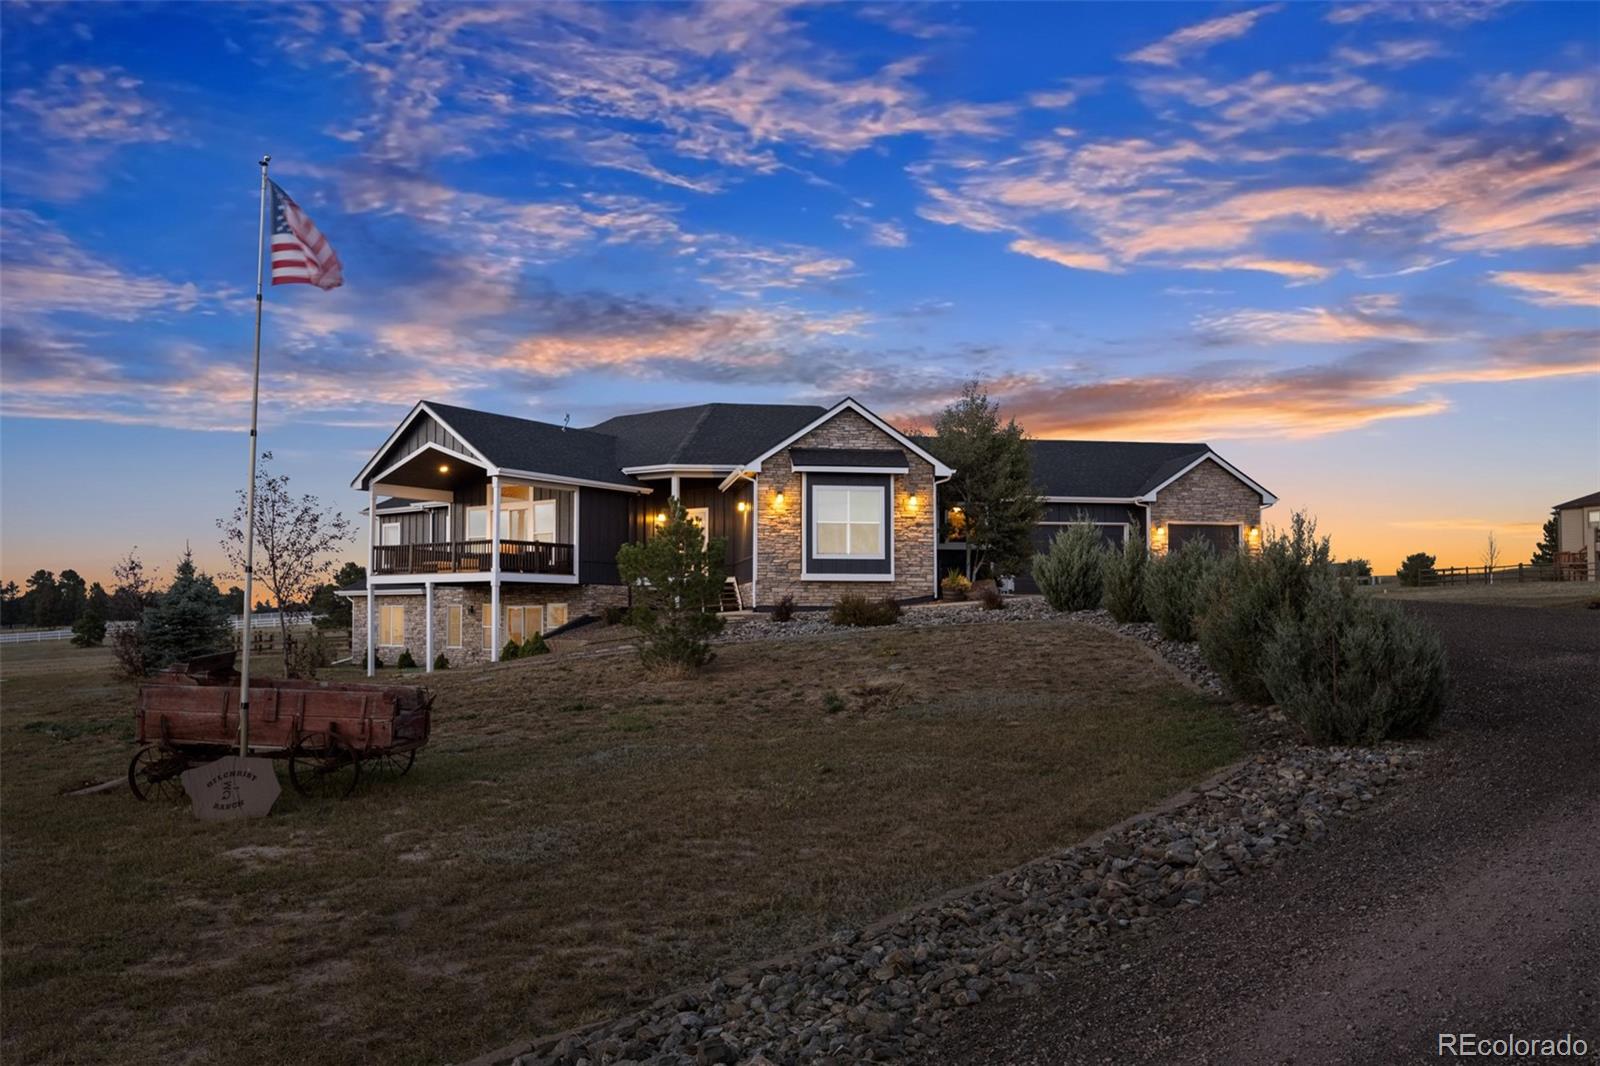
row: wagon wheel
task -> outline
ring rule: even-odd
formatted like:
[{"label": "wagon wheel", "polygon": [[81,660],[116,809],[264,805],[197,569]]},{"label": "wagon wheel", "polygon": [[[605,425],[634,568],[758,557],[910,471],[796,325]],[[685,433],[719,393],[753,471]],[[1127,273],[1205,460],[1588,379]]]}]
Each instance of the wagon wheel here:
[{"label": "wagon wheel", "polygon": [[131,759],[128,771],[128,782],[135,796],[140,800],[170,803],[181,801],[185,796],[180,776],[189,766],[187,757],[177,752],[164,750],[158,745],[151,744],[139,749]]},{"label": "wagon wheel", "polygon": [[360,763],[353,751],[334,743],[327,736],[313,736],[307,738],[290,756],[288,768],[291,784],[302,795],[313,798],[344,798],[355,789],[360,777]]},{"label": "wagon wheel", "polygon": [[368,760],[371,764],[369,772],[392,778],[403,777],[413,766],[416,756],[416,748],[408,748],[402,750],[388,749],[379,754],[373,756]]}]

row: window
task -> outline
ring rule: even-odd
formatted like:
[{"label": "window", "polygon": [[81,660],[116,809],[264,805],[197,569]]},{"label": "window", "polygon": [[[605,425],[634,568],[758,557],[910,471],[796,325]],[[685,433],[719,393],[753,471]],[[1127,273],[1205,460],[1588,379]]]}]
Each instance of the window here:
[{"label": "window", "polygon": [[877,486],[818,485],[812,489],[813,523],[813,556],[818,558],[882,559],[884,555],[884,488]]},{"label": "window", "polygon": [[709,541],[709,508],[686,508],[686,514],[689,520],[699,526],[702,536],[702,547]]},{"label": "window", "polygon": [[547,628],[553,629],[565,625],[568,620],[568,605],[563,603],[553,603],[545,606],[545,620]]},{"label": "window", "polygon": [[489,539],[487,520],[487,507],[467,507],[466,517],[467,540],[484,540]]},{"label": "window", "polygon": [[527,539],[537,542],[554,542],[556,538],[557,503],[555,499],[532,501],[532,527]]},{"label": "window", "polygon": [[385,546],[392,545],[399,545],[401,541],[401,524],[399,520],[385,520],[380,523],[380,544]]},{"label": "window", "polygon": [[450,606],[447,611],[447,623],[446,646],[453,649],[460,649],[463,645],[463,608],[459,606]]},{"label": "window", "polygon": [[[543,630],[543,619],[542,608],[538,606],[514,606],[504,608],[505,619],[501,634],[501,646],[508,642],[521,643],[529,637]],[[485,611],[484,634],[483,638],[485,650],[494,650],[492,629],[490,620],[491,612]]]},{"label": "window", "polygon": [[389,647],[403,646],[405,642],[404,636],[405,630],[404,617],[405,607],[398,605],[380,605],[378,621],[378,645]]}]

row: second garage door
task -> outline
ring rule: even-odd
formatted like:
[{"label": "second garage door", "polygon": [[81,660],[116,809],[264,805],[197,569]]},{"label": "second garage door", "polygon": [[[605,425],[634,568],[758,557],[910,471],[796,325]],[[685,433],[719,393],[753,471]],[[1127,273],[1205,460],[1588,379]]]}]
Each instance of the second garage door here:
[{"label": "second garage door", "polygon": [[1171,523],[1168,528],[1169,549],[1175,551],[1190,541],[1198,540],[1207,542],[1217,554],[1238,550],[1240,543],[1240,530],[1237,524],[1189,524]]}]

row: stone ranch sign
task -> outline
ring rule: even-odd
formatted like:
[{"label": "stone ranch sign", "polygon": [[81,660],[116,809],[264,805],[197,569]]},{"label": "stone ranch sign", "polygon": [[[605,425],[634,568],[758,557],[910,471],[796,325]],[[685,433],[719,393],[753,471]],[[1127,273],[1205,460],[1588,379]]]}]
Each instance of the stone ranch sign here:
[{"label": "stone ranch sign", "polygon": [[182,784],[191,799],[195,816],[201,819],[218,821],[267,816],[281,791],[272,760],[264,758],[228,756],[206,764],[192,768],[182,773]]}]

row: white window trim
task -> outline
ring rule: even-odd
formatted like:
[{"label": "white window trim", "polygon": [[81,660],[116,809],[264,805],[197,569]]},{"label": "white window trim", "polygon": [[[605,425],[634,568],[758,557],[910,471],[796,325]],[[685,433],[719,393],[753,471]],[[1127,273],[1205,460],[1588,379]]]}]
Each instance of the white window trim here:
[{"label": "white window trim", "polygon": [[[402,523],[397,519],[381,519],[379,525],[379,546],[398,546],[402,544],[403,537],[402,532]],[[394,539],[390,541],[388,533],[391,527],[394,531]]]},{"label": "white window trim", "polygon": [[[528,523],[528,530],[531,542],[542,543],[556,543],[558,539],[559,525],[559,501],[554,498],[532,500],[530,506],[530,515]],[[548,510],[549,518],[548,539],[541,535],[539,515]]]},{"label": "white window trim", "polygon": [[[885,523],[885,487],[880,485],[830,484],[807,485],[807,497],[803,505],[811,505],[811,513],[808,517],[808,528],[812,549],[809,554],[811,558],[819,560],[872,562],[886,560],[887,553],[888,530]],[[874,492],[877,496],[874,514],[879,531],[878,541],[879,551],[873,555],[850,553],[837,554],[818,552],[815,548],[819,541],[817,530],[818,520],[814,503],[815,494],[827,490],[842,490],[848,492]],[[850,538],[849,527],[858,523],[853,520],[847,505],[847,517],[843,523],[834,522],[828,524],[843,524],[846,528],[847,545]]]},{"label": "white window trim", "polygon": [[[378,606],[378,618],[379,616],[377,647],[396,648],[404,648],[405,626],[405,604],[384,604]],[[400,619],[399,632],[401,639],[399,643],[385,643],[382,638],[383,622],[385,615],[390,609],[400,612]]]}]

